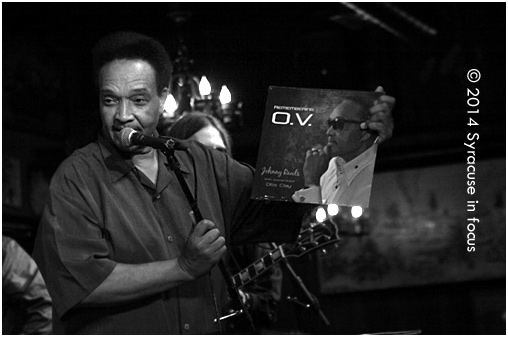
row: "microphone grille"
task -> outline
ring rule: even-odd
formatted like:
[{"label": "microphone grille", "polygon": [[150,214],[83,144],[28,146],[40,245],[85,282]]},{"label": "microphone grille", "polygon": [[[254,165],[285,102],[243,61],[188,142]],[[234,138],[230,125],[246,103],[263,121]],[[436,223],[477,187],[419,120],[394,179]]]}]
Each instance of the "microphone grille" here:
[{"label": "microphone grille", "polygon": [[132,132],[134,132],[135,131],[131,128],[125,128],[121,130],[120,135],[120,139],[122,146],[126,147],[127,149],[130,145],[131,146],[130,136]]}]

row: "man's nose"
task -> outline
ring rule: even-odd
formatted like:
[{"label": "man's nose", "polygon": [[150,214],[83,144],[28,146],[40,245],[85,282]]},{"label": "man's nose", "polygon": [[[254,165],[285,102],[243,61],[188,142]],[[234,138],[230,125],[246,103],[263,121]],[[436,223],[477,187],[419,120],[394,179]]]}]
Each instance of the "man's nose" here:
[{"label": "man's nose", "polygon": [[125,122],[129,121],[133,119],[133,116],[130,110],[130,109],[129,105],[127,101],[120,101],[122,102],[118,105],[118,109],[115,117],[119,120],[123,122]]},{"label": "man's nose", "polygon": [[329,136],[335,135],[336,130],[333,129],[333,126],[329,126],[326,132],[326,135]]}]

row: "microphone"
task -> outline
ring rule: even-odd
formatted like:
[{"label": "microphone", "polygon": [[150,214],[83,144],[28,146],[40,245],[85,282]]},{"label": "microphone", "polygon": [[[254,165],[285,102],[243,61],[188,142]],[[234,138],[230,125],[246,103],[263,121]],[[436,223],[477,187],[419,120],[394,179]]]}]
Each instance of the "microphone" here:
[{"label": "microphone", "polygon": [[179,140],[174,138],[163,138],[148,136],[141,133],[131,128],[123,128],[120,133],[120,137],[122,146],[127,147],[134,145],[147,146],[163,150],[166,149],[171,149],[177,150],[188,151],[188,147]]}]

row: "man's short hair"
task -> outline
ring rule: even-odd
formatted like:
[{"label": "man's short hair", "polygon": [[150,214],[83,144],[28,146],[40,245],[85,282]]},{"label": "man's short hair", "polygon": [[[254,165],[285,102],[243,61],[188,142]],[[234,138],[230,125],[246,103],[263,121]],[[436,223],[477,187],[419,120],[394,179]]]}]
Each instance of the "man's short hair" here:
[{"label": "man's short hair", "polygon": [[169,87],[171,77],[172,67],[170,59],[163,45],[158,41],[148,36],[133,32],[126,31],[114,33],[101,39],[92,50],[94,79],[97,85],[99,82],[99,73],[101,68],[106,64],[112,61],[125,59],[128,60],[143,60],[150,64],[154,69],[156,77],[157,92],[160,95],[165,87]]}]

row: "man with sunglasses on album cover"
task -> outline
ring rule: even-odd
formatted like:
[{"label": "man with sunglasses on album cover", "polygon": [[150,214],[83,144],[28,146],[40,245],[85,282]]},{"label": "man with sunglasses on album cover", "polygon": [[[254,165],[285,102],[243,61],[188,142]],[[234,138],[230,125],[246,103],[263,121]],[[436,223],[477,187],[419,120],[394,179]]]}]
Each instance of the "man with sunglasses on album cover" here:
[{"label": "man with sunglasses on album cover", "polygon": [[[392,135],[393,125],[391,111],[395,103],[395,98],[383,94],[374,102],[368,102],[360,96],[353,96],[345,97],[334,109],[329,116],[326,134],[327,138],[327,146],[318,145],[307,151],[303,170],[305,187],[293,194],[292,199],[297,202],[325,204],[335,204],[349,206],[360,206],[365,208],[369,206],[370,193],[378,144]],[[378,87],[375,92],[383,92],[383,87]]]}]

